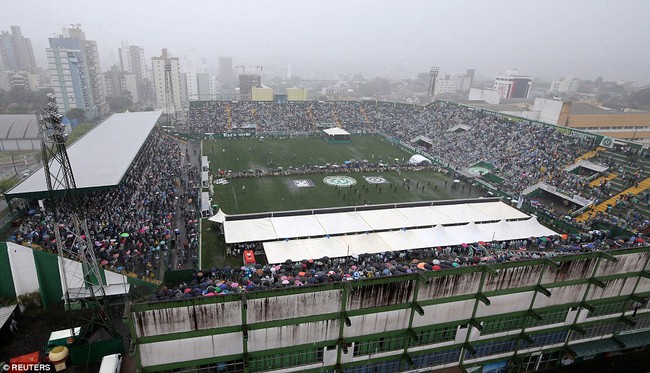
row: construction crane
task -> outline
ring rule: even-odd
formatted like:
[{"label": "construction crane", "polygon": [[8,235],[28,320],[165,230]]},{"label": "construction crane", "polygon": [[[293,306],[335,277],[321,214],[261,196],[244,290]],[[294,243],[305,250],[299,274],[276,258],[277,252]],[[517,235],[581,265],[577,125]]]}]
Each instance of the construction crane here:
[{"label": "construction crane", "polygon": [[259,70],[261,74],[263,71],[264,66],[258,65],[249,65],[241,64],[243,65],[233,66],[236,68],[240,68],[241,70],[241,75],[243,75],[246,73],[246,69],[248,68],[252,68],[256,70],[256,71]]},{"label": "construction crane", "polygon": [[[103,328],[114,338],[120,336],[111,320],[105,296],[105,291],[85,217],[77,192],[75,180],[66,147],[67,135],[62,121],[63,115],[58,112],[55,95],[50,93],[48,97],[48,106],[37,113],[41,146],[41,154],[44,167],[45,178],[49,195],[48,206],[42,205],[43,209],[50,209],[54,218],[46,222],[50,231],[54,231],[59,258],[64,294],[64,298],[70,324],[70,332],[67,344],[89,344],[90,339],[98,328]],[[73,313],[72,308],[81,308]]]}]

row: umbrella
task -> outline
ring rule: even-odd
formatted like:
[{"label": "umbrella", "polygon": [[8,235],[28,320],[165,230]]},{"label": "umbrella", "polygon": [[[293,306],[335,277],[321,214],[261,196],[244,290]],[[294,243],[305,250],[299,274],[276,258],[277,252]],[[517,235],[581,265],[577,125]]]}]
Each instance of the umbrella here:
[{"label": "umbrella", "polygon": [[432,270],[437,271],[441,270],[441,267],[438,265],[434,265],[432,268]]},{"label": "umbrella", "polygon": [[129,237],[130,235],[129,233],[123,232],[125,233],[121,233],[120,236],[121,237]]}]

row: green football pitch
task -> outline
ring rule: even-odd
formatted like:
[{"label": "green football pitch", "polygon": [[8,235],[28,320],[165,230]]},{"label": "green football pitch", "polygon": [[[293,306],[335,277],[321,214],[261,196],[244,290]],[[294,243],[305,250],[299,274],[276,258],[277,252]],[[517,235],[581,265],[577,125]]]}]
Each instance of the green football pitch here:
[{"label": "green football pitch", "polygon": [[[430,170],[420,171],[401,171],[326,173],[297,174],[286,176],[277,176],[230,178],[227,184],[213,184],[213,205],[217,205],[227,214],[237,214],[276,211],[391,203],[415,201],[473,198],[484,195],[480,189],[465,183],[456,184],[452,189],[453,179],[442,173]],[[269,170],[296,168],[308,165],[342,164],[352,159],[360,161],[366,160],[371,163],[390,163],[406,161],[413,155],[379,136],[365,135],[352,137],[352,141],[345,143],[331,143],[318,138],[267,138],[262,140],[250,138],[207,140],[202,143],[202,152],[210,161],[211,174],[216,181],[220,170],[236,172],[260,169]],[[225,257],[223,244],[213,232],[205,231],[209,224],[204,224],[202,266],[228,264],[241,265],[241,258]],[[349,176],[357,183],[350,187],[336,187],[328,185],[323,181],[326,176]],[[386,183],[378,184],[369,183],[364,177],[382,177]],[[296,187],[296,182],[309,185],[305,187]]]},{"label": "green football pitch", "polygon": [[[237,214],[259,212],[390,203],[412,201],[466,198],[479,196],[479,189],[464,184],[452,189],[452,179],[440,173],[428,170],[424,171],[404,171],[399,173],[395,171],[356,173],[330,173],[296,174],[288,176],[251,177],[228,179],[228,184],[214,184],[213,204],[217,204],[226,214]],[[307,165],[341,164],[350,160],[390,163],[407,161],[412,155],[379,136],[353,136],[351,143],[330,143],[318,138],[266,139],[226,139],[203,142],[203,154],[209,157],[212,175],[216,181],[220,170],[237,172],[260,169],[266,170],[282,168],[286,170]],[[324,177],[343,174],[356,180],[356,185],[348,188],[337,188],[323,183]],[[370,184],[363,177],[383,177],[387,183],[381,184]],[[306,180],[310,187],[297,187],[295,181]]]}]

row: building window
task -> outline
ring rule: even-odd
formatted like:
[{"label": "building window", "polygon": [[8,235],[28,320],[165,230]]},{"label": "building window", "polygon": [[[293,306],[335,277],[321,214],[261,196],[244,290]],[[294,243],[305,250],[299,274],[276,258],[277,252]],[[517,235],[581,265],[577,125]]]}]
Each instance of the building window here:
[{"label": "building window", "polygon": [[342,369],[344,373],[371,373],[396,372],[400,371],[401,359],[397,359],[395,360],[391,360],[373,363],[352,367]]},{"label": "building window", "polygon": [[452,350],[440,351],[435,352],[427,353],[419,355],[414,355],[412,358],[414,365],[412,368],[422,368],[445,364],[458,361],[460,357],[460,349],[456,349]]},{"label": "building window", "polygon": [[483,328],[481,332],[481,335],[493,334],[496,333],[523,328],[525,320],[525,316],[521,315],[519,316],[515,316],[496,319],[483,321]]},{"label": "building window", "polygon": [[595,317],[605,315],[616,314],[620,314],[626,309],[627,309],[632,302],[628,299],[625,299],[612,302],[598,304],[594,304],[595,309],[594,311],[590,311],[588,317]]},{"label": "building window", "polygon": [[509,339],[505,340],[495,341],[474,344],[475,353],[471,353],[468,349],[465,353],[465,358],[467,359],[497,354],[514,350],[515,343],[515,339]]},{"label": "building window", "polygon": [[432,344],[447,341],[454,340],[456,336],[457,328],[456,326],[451,326],[449,327],[439,328],[435,328],[418,332],[417,334],[419,338],[417,340],[413,339],[410,340],[410,346],[416,346]]},{"label": "building window", "polygon": [[399,350],[404,348],[404,343],[405,335],[399,335],[397,336],[387,337],[383,337],[376,339],[361,341],[354,342],[354,356],[369,355],[381,352]]},{"label": "building window", "polygon": [[558,331],[550,332],[535,334],[531,334],[530,336],[534,343],[521,347],[526,348],[537,347],[555,344],[559,343],[563,343],[566,339],[568,332],[567,330],[562,330]]},{"label": "building window", "polygon": [[526,326],[527,328],[539,326],[565,322],[568,313],[568,309],[560,309],[556,310],[538,312],[541,318],[541,320],[529,317],[526,322]]},{"label": "building window", "polygon": [[257,372],[290,367],[305,365],[322,362],[323,360],[323,348],[312,348],[307,350],[293,351],[284,353],[280,353],[268,356],[254,357],[250,358],[249,363],[250,372]]},{"label": "building window", "polygon": [[578,340],[612,334],[616,328],[616,323],[607,323],[605,324],[599,324],[583,327],[585,334],[581,334],[574,330],[571,334],[570,340]]}]

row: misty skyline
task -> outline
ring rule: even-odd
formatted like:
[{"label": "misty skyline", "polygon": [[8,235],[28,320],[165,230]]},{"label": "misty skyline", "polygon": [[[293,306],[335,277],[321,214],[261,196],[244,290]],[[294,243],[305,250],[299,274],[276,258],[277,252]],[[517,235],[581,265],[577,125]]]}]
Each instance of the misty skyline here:
[{"label": "misty skyline", "polygon": [[100,5],[94,2],[75,1],[51,2],[29,0],[4,4],[0,13],[0,30],[8,30],[13,25],[20,26],[24,36],[31,39],[37,64],[46,69],[45,49],[49,38],[59,35],[63,25],[80,24],[88,39],[97,41],[103,71],[118,61],[118,49],[122,40],[143,47],[148,61],[165,47],[175,56],[197,60],[206,57],[209,66],[217,66],[218,56],[232,56],[233,64],[262,65],[277,71],[291,64],[293,73],[304,78],[332,78],[342,74],[362,73],[365,77],[412,78],[419,72],[427,72],[432,65],[440,66],[440,75],[464,72],[468,68],[475,68],[479,77],[493,78],[498,73],[515,68],[522,73],[546,79],[569,77],[592,79],[602,76],[606,80],[632,80],[646,84],[650,82],[647,71],[650,60],[650,29],[646,24],[650,2],[640,0],[620,1],[415,1],[240,1],[236,2],[178,1],[113,1]]}]

